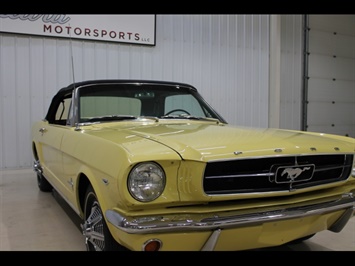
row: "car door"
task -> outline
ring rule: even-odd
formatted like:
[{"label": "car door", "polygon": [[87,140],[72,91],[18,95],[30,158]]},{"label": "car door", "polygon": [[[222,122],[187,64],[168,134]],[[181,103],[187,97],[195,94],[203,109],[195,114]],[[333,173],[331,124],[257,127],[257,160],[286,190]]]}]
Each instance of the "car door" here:
[{"label": "car door", "polygon": [[69,195],[67,181],[64,173],[63,162],[62,142],[65,132],[73,130],[71,126],[67,125],[66,120],[67,122],[68,113],[70,108],[71,98],[63,100],[56,110],[55,119],[51,121],[44,120],[35,124],[33,128],[33,132],[38,143],[37,148],[39,151],[40,162],[42,166],[44,175],[47,179],[61,195],[67,198]]},{"label": "car door", "polygon": [[48,123],[48,121],[43,121],[35,125],[33,130],[37,132],[37,136],[38,144],[37,149],[39,149],[40,158],[40,162],[43,168],[43,173],[50,183],[57,188],[58,188],[60,177],[62,173],[62,157],[60,147],[63,135],[63,130],[61,125],[57,125]]}]

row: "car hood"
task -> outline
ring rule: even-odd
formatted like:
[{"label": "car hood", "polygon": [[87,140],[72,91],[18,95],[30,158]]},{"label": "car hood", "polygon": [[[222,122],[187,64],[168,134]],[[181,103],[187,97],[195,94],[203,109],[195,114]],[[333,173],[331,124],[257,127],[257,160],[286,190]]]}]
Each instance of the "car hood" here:
[{"label": "car hood", "polygon": [[295,154],[332,153],[340,152],[341,153],[350,153],[355,151],[355,143],[353,138],[320,133],[316,133],[297,131],[266,128],[256,128],[240,127],[223,124],[199,123],[163,123],[132,125],[123,128],[120,126],[98,127],[97,134],[115,141],[115,136],[120,135],[130,136],[131,142],[123,144],[126,150],[133,154],[142,153],[141,146],[137,145],[132,145],[133,141],[136,142],[137,138],[142,139],[163,145],[172,149],[178,153],[182,159],[206,161],[232,158],[265,156]]}]

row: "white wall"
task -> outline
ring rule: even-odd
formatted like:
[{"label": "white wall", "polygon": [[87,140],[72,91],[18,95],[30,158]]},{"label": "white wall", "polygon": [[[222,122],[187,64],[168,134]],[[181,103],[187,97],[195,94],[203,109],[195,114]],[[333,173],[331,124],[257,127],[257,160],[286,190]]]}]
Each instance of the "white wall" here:
[{"label": "white wall", "polygon": [[[269,37],[270,27],[268,15],[156,15],[156,47],[73,40],[72,44],[75,80],[115,78],[134,79],[150,79],[180,81],[193,84],[201,93],[231,124],[249,126],[268,127],[269,59]],[[65,39],[48,38],[0,33],[0,168],[10,168],[31,167],[32,161],[30,130],[33,122],[44,117],[53,94],[60,88],[73,82],[70,41]],[[294,111],[298,112],[299,96],[293,89],[300,90],[298,82],[299,63],[298,55],[300,16],[290,16],[290,27],[294,30],[290,37],[292,50],[287,50],[289,60],[296,60],[290,64],[281,61],[282,69],[287,70],[287,79],[291,77],[290,81],[281,82],[281,88],[287,90],[292,94],[290,99],[281,94],[282,102],[293,101]],[[294,121],[292,111],[287,103],[287,110],[281,116],[281,127],[297,128],[299,123],[298,113]],[[292,82],[297,83],[289,87]]]}]

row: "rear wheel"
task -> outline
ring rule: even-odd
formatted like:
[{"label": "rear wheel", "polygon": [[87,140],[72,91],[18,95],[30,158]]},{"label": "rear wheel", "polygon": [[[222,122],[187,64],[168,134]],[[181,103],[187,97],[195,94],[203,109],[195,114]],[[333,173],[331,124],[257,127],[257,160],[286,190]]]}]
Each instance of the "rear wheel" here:
[{"label": "rear wheel", "polygon": [[84,222],[82,225],[83,234],[86,238],[85,241],[86,247],[88,251],[101,251],[126,250],[123,246],[119,245],[114,239],[109,231],[106,223],[99,203],[96,195],[92,187],[89,186],[86,193],[85,197],[84,214]]}]

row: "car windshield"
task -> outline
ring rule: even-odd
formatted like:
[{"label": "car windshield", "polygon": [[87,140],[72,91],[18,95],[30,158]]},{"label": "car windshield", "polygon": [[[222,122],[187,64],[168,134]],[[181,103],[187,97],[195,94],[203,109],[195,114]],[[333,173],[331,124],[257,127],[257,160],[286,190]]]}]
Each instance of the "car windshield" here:
[{"label": "car windshield", "polygon": [[151,84],[97,84],[93,86],[80,87],[78,91],[79,99],[79,123],[112,121],[125,120],[131,120],[140,117],[152,117],[162,119],[204,119],[208,118],[221,119],[204,100],[199,95],[196,91],[186,87],[178,87],[169,85]]}]

